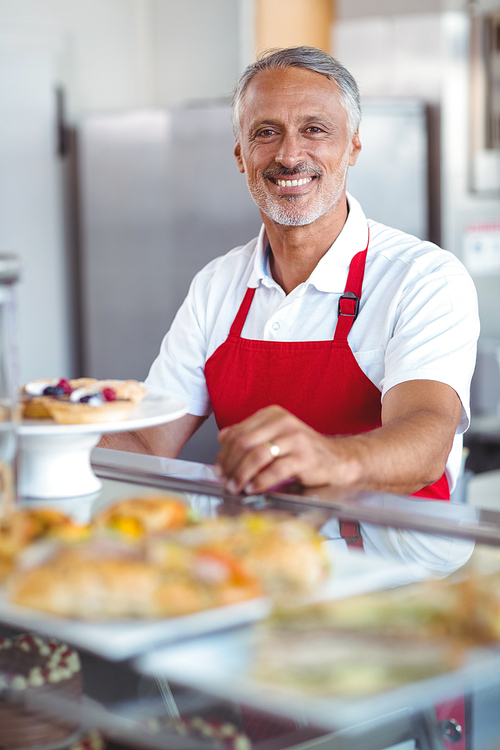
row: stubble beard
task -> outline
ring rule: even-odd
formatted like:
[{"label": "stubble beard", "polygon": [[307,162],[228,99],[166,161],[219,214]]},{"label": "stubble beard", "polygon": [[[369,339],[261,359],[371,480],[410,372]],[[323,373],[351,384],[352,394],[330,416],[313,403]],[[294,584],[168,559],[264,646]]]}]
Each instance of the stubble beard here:
[{"label": "stubble beard", "polygon": [[305,173],[315,176],[319,180],[323,178],[320,170],[305,164],[301,164],[290,170],[280,167],[269,168],[262,173],[263,181],[256,181],[248,186],[253,199],[260,210],[276,224],[284,226],[304,226],[312,223],[336,207],[343,196],[350,152],[346,151],[341,162],[333,174],[331,187],[326,194],[320,192],[308,200],[307,206],[302,208],[297,204],[301,196],[288,195],[279,198],[269,193],[264,186],[266,180],[271,177],[284,179],[293,177],[294,174]]}]

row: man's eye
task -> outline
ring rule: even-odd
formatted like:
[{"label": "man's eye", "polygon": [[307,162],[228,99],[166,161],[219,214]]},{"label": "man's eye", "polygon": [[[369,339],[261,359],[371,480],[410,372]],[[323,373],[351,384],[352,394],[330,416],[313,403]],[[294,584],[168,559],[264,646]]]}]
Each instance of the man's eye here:
[{"label": "man's eye", "polygon": [[271,129],[265,129],[258,132],[257,137],[261,137],[266,138],[272,137],[274,135],[275,131]]},{"label": "man's eye", "polygon": [[322,133],[323,131],[320,127],[316,126],[309,126],[311,127],[307,128],[307,132],[310,132],[314,134],[317,133]]}]

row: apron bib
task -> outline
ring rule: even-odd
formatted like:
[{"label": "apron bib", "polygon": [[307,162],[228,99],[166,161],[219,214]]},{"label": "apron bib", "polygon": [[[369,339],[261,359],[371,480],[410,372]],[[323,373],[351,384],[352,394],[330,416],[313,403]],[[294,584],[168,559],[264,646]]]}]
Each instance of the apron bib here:
[{"label": "apron bib", "polygon": [[[345,289],[339,300],[339,315],[333,340],[296,342],[262,341],[242,338],[241,333],[256,290],[248,288],[226,339],[208,359],[205,366],[205,376],[216,422],[220,428],[240,422],[265,406],[276,404],[286,409],[317,431],[325,435],[339,435],[358,434],[381,426],[381,395],[379,390],[361,370],[346,340],[358,313],[368,245],[366,249],[352,257]],[[437,482],[418,491],[413,495],[434,499],[449,500],[449,486],[444,474]],[[344,523],[343,536],[352,543],[359,534],[354,528],[358,524]]]}]

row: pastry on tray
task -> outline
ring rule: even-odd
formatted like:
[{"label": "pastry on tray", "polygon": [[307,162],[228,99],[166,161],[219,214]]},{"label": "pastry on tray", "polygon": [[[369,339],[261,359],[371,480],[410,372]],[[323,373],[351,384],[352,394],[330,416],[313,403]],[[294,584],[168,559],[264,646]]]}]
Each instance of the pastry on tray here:
[{"label": "pastry on tray", "polygon": [[86,529],[86,534],[60,535],[55,544],[50,540],[31,545],[18,556],[16,568],[7,581],[7,596],[12,603],[68,617],[94,619],[139,617],[144,618],[177,616],[243,601],[264,595],[278,598],[311,592],[330,572],[324,556],[320,536],[312,525],[287,513],[244,512],[241,516],[202,520],[194,520],[190,508],[180,500],[168,495],[152,494],[123,498],[99,513]]},{"label": "pastry on tray", "polygon": [[170,617],[235,603],[265,595],[277,600],[306,596],[328,577],[330,568],[322,546],[322,538],[312,523],[285,512],[243,511],[241,515],[199,520],[185,501],[167,494],[152,493],[121,498],[103,510],[86,526],[78,526],[51,509],[37,511],[20,510],[4,529],[2,550],[8,563],[6,587],[8,600],[16,604],[64,616],[85,619]]},{"label": "pastry on tray", "polygon": [[312,633],[298,629],[292,632],[277,630],[257,634],[255,651],[249,675],[267,689],[274,687],[286,692],[317,697],[360,698],[398,688],[409,683],[427,679],[456,669],[463,665],[464,649],[456,649],[453,643],[437,640],[425,644],[402,638],[394,640],[380,637],[364,638],[356,634],[337,633],[333,630],[319,630]]},{"label": "pastry on tray", "polygon": [[[93,378],[85,378],[73,379],[68,381],[64,379],[49,379],[45,378],[32,381],[26,384],[21,391],[21,407],[23,418],[36,419],[50,418],[50,414],[46,405],[49,398],[54,398],[58,390],[57,397],[70,394],[74,390],[91,386],[98,381]],[[47,394],[43,393],[48,389],[50,389]]]},{"label": "pastry on tray", "polygon": [[38,539],[54,537],[68,539],[81,537],[85,532],[83,527],[74,523],[69,517],[54,509],[46,508],[19,508],[10,510],[0,517],[0,581],[4,580],[14,567],[16,558],[27,546]]},{"label": "pastry on tray", "polygon": [[[262,583],[266,593],[276,598],[299,595],[310,592],[327,579],[331,572],[331,566],[322,544],[324,540],[311,523],[282,511],[244,512],[236,516],[221,516],[201,521],[180,531],[175,537],[181,544],[199,546],[207,544],[223,553],[237,556]],[[161,555],[161,539],[150,543],[156,546],[156,554]]]},{"label": "pastry on tray", "polygon": [[7,581],[7,592],[9,600],[16,604],[67,617],[83,619],[152,618],[184,615],[210,608],[248,600],[261,594],[261,586],[238,559],[208,550],[188,549],[171,542],[169,560],[162,565],[148,559],[147,551],[142,544],[129,542],[122,538],[97,537],[79,544],[59,545],[42,550],[48,557],[32,567],[21,565]]},{"label": "pastry on tray", "polygon": [[126,419],[134,407],[143,399],[146,392],[145,386],[134,380],[98,380],[91,378],[81,378],[73,380],[57,379],[38,379],[25,385],[21,394],[22,417],[31,419],[50,418],[60,424],[83,424],[119,421]]},{"label": "pastry on tray", "polygon": [[499,607],[500,578],[498,574],[447,580],[431,580],[368,593],[336,601],[318,603],[307,607],[277,610],[268,620],[259,625],[251,674],[259,681],[295,692],[299,691],[318,696],[365,696],[459,668],[476,653],[481,657],[484,648],[500,640]]},{"label": "pastry on tray", "polygon": [[97,529],[106,529],[135,536],[142,536],[143,534],[158,533],[182,528],[188,522],[189,510],[185,503],[172,496],[159,494],[127,497],[114,503],[96,515],[92,522],[92,526]]}]

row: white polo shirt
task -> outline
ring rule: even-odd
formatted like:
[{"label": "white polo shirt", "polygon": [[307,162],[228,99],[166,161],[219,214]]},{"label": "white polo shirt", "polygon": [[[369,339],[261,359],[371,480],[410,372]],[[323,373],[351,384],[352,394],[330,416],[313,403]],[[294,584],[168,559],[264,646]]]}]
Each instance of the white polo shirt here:
[{"label": "white polo shirt", "polygon": [[475,362],[479,323],[476,292],[468,272],[453,254],[434,245],[365,218],[359,203],[349,194],[349,215],[341,233],[307,280],[287,295],[272,277],[266,252],[267,238],[264,227],[256,239],[212,261],[196,275],[145,381],[183,399],[192,415],[208,415],[212,411],[204,374],[205,362],[226,339],[247,287],[256,287],[256,292],[242,332],[244,338],[272,341],[332,340],[337,320],[338,300],[345,287],[350,262],[353,256],[364,249],[370,236],[359,314],[348,337],[348,342],[361,369],[380,391],[382,399],[389,389],[401,382],[418,379],[434,380],[448,384],[457,392],[462,404],[462,412],[447,470],[450,487],[454,487],[461,461],[462,445],[461,435],[469,425],[469,388]]}]

